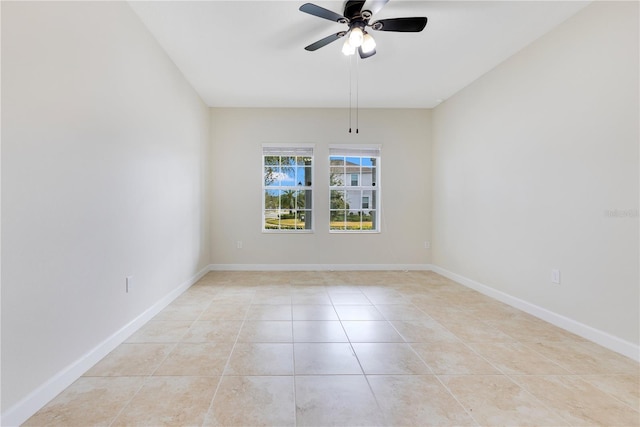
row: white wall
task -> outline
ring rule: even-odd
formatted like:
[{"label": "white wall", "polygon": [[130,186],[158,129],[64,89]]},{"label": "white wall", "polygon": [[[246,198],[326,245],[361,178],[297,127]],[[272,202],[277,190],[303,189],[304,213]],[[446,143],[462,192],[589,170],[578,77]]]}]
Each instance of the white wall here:
[{"label": "white wall", "polygon": [[[212,263],[227,268],[248,268],[252,265],[272,264],[294,268],[312,265],[321,267],[372,264],[393,268],[405,266],[423,266],[429,263],[429,251],[424,248],[424,241],[430,240],[430,179],[431,173],[430,110],[361,110],[359,117],[359,134],[348,134],[348,109],[212,109],[212,186],[213,190],[212,237]],[[311,234],[262,234],[261,143],[315,143],[314,200],[315,232]],[[381,191],[382,200],[381,234],[329,234],[328,144],[382,144]],[[243,249],[237,249],[237,241],[243,241]]]},{"label": "white wall", "polygon": [[[2,2],[2,413],[14,412],[35,390],[78,361],[158,301],[198,274],[209,263],[208,204],[209,111],[125,2]],[[134,276],[134,290],[125,294],[125,279],[129,275]],[[18,408],[22,416],[29,409]]]},{"label": "white wall", "polygon": [[[596,2],[588,7],[445,102],[433,111],[433,264],[441,268],[567,318],[636,346],[639,341],[639,232],[638,221],[639,169],[638,2]],[[606,210],[632,210],[631,217],[607,217]],[[550,284],[551,268],[561,269],[561,285]]]}]

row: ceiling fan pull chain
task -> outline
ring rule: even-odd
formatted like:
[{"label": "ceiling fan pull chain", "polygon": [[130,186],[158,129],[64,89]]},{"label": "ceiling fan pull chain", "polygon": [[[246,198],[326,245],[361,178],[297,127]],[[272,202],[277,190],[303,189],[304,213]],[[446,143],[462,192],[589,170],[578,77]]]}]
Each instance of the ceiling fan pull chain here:
[{"label": "ceiling fan pull chain", "polygon": [[352,57],[347,57],[347,62],[349,70],[349,133],[352,133],[352,80],[352,66],[353,62],[351,58]]},{"label": "ceiling fan pull chain", "polygon": [[355,56],[354,54],[356,65],[356,134],[360,133],[359,132],[359,65],[358,67],[359,61],[359,57]]}]

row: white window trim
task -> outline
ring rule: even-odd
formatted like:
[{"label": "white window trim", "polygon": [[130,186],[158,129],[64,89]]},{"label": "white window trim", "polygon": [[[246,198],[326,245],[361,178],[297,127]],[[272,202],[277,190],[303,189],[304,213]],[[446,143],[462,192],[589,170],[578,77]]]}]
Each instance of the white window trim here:
[{"label": "white window trim", "polygon": [[[288,144],[286,143],[263,143],[261,149],[261,172],[262,190],[261,215],[262,221],[260,227],[263,234],[310,234],[314,233],[315,227],[315,193],[314,189],[315,177],[315,144],[305,143]],[[265,191],[269,188],[265,186],[264,177],[264,157],[270,155],[287,155],[292,156],[309,155],[312,159],[311,176],[312,174],[311,187],[302,186],[311,190],[311,220],[311,228],[298,230],[288,229],[266,229],[264,225],[266,220],[265,215]]]}]

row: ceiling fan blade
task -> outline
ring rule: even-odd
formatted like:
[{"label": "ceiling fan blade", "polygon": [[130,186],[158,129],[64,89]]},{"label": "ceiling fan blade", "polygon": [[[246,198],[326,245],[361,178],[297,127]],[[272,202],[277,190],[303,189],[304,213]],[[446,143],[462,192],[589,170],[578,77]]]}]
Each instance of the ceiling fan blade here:
[{"label": "ceiling fan blade", "polygon": [[305,50],[310,51],[314,51],[329,44],[342,37],[346,34],[342,31],[335,34],[330,35],[309,45],[305,47]]},{"label": "ceiling fan blade", "polygon": [[419,32],[423,30],[427,23],[427,17],[408,17],[406,18],[395,18],[385,19],[374,22],[371,26],[372,29],[380,31],[407,32]]},{"label": "ceiling fan blade", "polygon": [[367,53],[364,53],[361,46],[358,49],[358,51],[360,58],[365,59],[370,57],[376,54],[376,50],[374,49],[371,51]]},{"label": "ceiling fan blade", "polygon": [[306,3],[299,7],[300,11],[322,18],[336,22],[339,22],[346,19],[342,15],[316,5],[311,3]]},{"label": "ceiling fan blade", "polygon": [[389,0],[367,0],[362,7],[363,11],[367,10],[371,12],[372,15],[374,15],[380,11],[383,7]]},{"label": "ceiling fan blade", "polygon": [[350,20],[360,15],[363,6],[366,0],[348,0],[345,4],[344,12],[344,16]]}]

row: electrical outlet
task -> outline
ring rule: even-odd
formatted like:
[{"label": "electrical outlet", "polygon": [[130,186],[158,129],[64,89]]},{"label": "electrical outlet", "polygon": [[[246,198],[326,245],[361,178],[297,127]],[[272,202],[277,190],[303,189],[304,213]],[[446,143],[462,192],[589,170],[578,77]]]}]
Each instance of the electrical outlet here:
[{"label": "electrical outlet", "polygon": [[424,244],[424,248],[426,249],[430,249],[431,245],[430,246],[430,241],[425,241]]},{"label": "electrical outlet", "polygon": [[126,284],[126,293],[128,293],[132,291],[133,283],[133,276],[127,276],[125,280]]},{"label": "electrical outlet", "polygon": [[241,241],[237,241],[236,244],[236,248],[238,249],[242,249],[243,247],[243,242]]},{"label": "electrical outlet", "polygon": [[551,282],[555,284],[560,284],[560,270],[558,269],[552,269],[551,272]]}]

